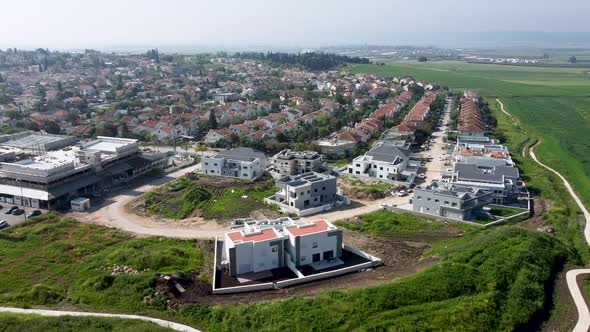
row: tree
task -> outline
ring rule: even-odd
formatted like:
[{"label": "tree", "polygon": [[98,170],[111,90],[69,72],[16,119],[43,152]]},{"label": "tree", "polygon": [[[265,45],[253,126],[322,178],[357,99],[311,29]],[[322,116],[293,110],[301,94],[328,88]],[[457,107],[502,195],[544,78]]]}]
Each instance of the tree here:
[{"label": "tree", "polygon": [[574,56],[570,56],[570,58],[568,60],[569,63],[574,64],[577,62],[577,58]]},{"label": "tree", "polygon": [[207,146],[206,146],[203,144],[200,143],[196,145],[195,150],[196,152],[201,154],[201,158],[203,156],[204,152],[208,150]]},{"label": "tree", "polygon": [[208,120],[209,128],[212,129],[217,129],[218,127],[217,119],[216,117],[215,110],[212,109],[210,112],[209,117],[209,122]]},{"label": "tree", "polygon": [[60,130],[60,126],[55,122],[53,121],[49,121],[45,123],[44,128],[45,131],[50,134],[59,134],[61,129]]},{"label": "tree", "polygon": [[418,57],[418,62],[426,62],[428,60],[427,57],[423,56],[419,56],[421,57]]},{"label": "tree", "polygon": [[62,93],[64,91],[63,86],[61,81],[58,81],[57,84],[57,89],[59,93]]}]

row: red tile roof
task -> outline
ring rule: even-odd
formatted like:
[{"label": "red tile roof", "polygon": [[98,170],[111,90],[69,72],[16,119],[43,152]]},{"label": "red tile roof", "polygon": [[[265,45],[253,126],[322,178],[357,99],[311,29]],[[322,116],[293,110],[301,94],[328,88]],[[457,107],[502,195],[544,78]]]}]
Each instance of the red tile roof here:
[{"label": "red tile roof", "polygon": [[303,236],[328,230],[331,225],[326,221],[322,219],[322,220],[313,221],[311,226],[303,227],[293,226],[285,228],[288,232],[295,236]]},{"label": "red tile roof", "polygon": [[245,234],[240,231],[232,232],[227,234],[232,241],[236,241],[240,240],[244,242],[255,242],[264,241],[281,237],[272,227],[271,229],[267,229],[263,230],[259,233],[257,233],[250,235]]}]

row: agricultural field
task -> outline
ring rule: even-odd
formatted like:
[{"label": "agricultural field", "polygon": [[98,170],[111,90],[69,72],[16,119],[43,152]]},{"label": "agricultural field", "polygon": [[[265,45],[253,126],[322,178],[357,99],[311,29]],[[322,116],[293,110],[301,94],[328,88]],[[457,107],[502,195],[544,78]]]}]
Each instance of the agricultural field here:
[{"label": "agricultural field", "polygon": [[178,220],[196,216],[211,220],[228,220],[249,217],[252,212],[261,211],[268,213],[276,213],[275,208],[264,203],[264,198],[271,196],[277,191],[272,180],[259,182],[246,181],[228,178],[212,177],[201,175],[190,175],[175,180],[153,191],[147,193],[138,200],[132,203],[131,208],[135,213],[153,215]]},{"label": "agricultural field", "polygon": [[413,76],[418,79],[436,82],[453,90],[459,92],[465,89],[475,89],[487,98],[490,106],[497,107],[496,98],[500,98],[508,112],[520,119],[519,130],[526,131],[526,137],[532,141],[539,139],[543,142],[536,150],[539,157],[547,164],[557,169],[571,182],[587,204],[590,204],[590,144],[586,144],[590,137],[590,68],[547,68],[477,64],[453,61],[419,63],[415,62],[392,62],[384,66],[370,65],[357,65],[347,69],[355,73],[374,73],[389,77]]}]

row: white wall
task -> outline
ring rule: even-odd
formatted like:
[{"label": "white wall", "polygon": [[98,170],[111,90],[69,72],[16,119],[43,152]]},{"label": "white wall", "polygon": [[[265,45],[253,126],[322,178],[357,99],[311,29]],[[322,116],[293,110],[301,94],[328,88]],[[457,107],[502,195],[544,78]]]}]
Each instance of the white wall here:
[{"label": "white wall", "polygon": [[[313,254],[320,253],[320,260],[323,260],[323,253],[326,251],[333,250],[333,257],[337,258],[337,251],[338,247],[337,236],[333,236],[329,237],[327,232],[321,232],[302,236],[300,238],[300,256],[299,265],[305,265],[313,263]],[[290,240],[294,243],[294,237],[290,236]],[[314,242],[317,244],[317,247],[313,248]]]}]

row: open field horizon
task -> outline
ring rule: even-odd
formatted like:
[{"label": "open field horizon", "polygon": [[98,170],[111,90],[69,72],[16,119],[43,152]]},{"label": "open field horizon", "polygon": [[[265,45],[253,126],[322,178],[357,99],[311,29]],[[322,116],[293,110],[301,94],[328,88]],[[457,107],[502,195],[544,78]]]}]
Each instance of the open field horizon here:
[{"label": "open field horizon", "polygon": [[354,73],[373,73],[388,77],[395,77],[411,76],[417,79],[435,82],[456,91],[468,89],[479,91],[493,105],[496,98],[500,99],[508,111],[519,119],[521,128],[531,140],[541,139],[542,143],[536,150],[540,158],[546,163],[555,168],[570,180],[586,204],[590,206],[590,144],[587,143],[590,137],[590,69],[586,68],[564,68],[474,64],[456,61],[420,62],[389,62],[385,66],[373,65],[357,65],[347,68]]}]

